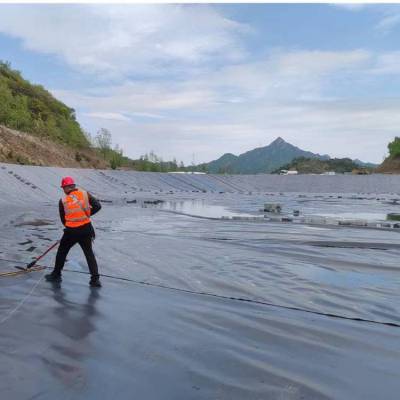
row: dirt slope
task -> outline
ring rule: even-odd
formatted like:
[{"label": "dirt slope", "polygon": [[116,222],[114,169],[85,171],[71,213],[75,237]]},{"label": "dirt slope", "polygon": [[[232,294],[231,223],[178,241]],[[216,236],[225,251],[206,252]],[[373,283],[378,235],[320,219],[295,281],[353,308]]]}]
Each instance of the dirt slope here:
[{"label": "dirt slope", "polygon": [[0,124],[0,162],[47,166],[70,167],[97,168],[108,168],[108,164],[103,160],[92,150],[77,150],[64,145],[55,143],[47,139],[43,139],[29,134],[10,129]]},{"label": "dirt slope", "polygon": [[380,173],[385,173],[400,174],[400,157],[393,158],[387,157],[384,161],[376,170],[375,172]]}]

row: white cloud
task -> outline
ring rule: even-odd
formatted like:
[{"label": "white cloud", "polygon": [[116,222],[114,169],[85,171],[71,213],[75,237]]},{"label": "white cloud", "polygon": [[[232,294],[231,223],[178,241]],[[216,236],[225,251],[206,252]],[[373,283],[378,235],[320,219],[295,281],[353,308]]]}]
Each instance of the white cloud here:
[{"label": "white cloud", "polygon": [[208,83],[220,88],[221,93],[225,87],[225,92],[235,94],[232,98],[249,99],[270,99],[295,98],[300,99],[321,98],[325,87],[329,82],[329,78],[338,73],[344,74],[357,72],[371,60],[371,54],[363,49],[345,52],[309,51],[273,52],[267,59],[257,62],[244,63],[226,67],[221,70],[207,76],[204,80],[203,85]]},{"label": "white cloud", "polygon": [[370,72],[374,74],[383,75],[395,75],[400,76],[400,51],[394,51],[390,52],[383,53],[376,57],[375,63],[373,67],[371,68]]},{"label": "white cloud", "polygon": [[396,13],[392,15],[388,15],[381,19],[375,28],[382,33],[386,34],[390,31],[395,27],[400,24],[400,13],[396,12],[398,13]]},{"label": "white cloud", "polygon": [[[238,64],[221,68],[212,72],[199,73],[185,80],[133,81],[129,80],[117,85],[106,87],[99,87],[86,91],[76,92],[53,90],[54,95],[76,108],[105,113],[120,113],[127,115],[149,114],[164,118],[177,111],[205,112],[232,104],[245,104],[250,101],[262,100],[303,99],[325,99],[324,87],[329,83],[330,76],[338,71],[357,74],[373,60],[373,55],[363,50],[344,52],[323,52],[319,51],[277,52],[263,61]],[[385,64],[385,69],[390,66]]]},{"label": "white cloud", "polygon": [[[88,93],[84,91],[74,92],[67,90],[52,90],[53,94],[64,101],[68,104],[73,104],[75,108],[80,108],[88,112],[119,113],[126,115],[146,116],[156,118],[163,118],[167,117],[169,112],[179,110],[198,109],[215,103],[217,94],[207,87],[202,88],[200,87],[194,88],[195,83],[176,83],[163,81],[156,84],[149,84],[145,82],[134,82],[128,81],[116,86],[107,87],[103,95]],[[160,114],[161,110],[165,114]]]},{"label": "white cloud", "polygon": [[[341,157],[348,156],[378,163],[386,149],[386,144],[398,131],[400,124],[400,101],[390,101],[374,96],[349,100],[339,95],[331,96],[330,87],[337,76],[345,77],[355,88],[357,79],[362,79],[362,86],[372,84],[388,74],[398,64],[393,53],[376,54],[362,50],[344,52],[317,52],[313,51],[275,52],[263,61],[238,64],[224,67],[211,73],[198,74],[183,81],[134,82],[127,81],[120,85],[92,90],[85,94],[66,91],[54,93],[76,109],[90,112],[117,113],[132,116],[162,116],[149,122],[132,118],[130,123],[122,121],[109,121],[108,128],[112,130],[116,141],[124,146],[130,156],[136,157],[152,150],[162,155],[165,159],[180,156],[189,163],[194,152],[198,161],[209,161],[228,151],[236,154],[267,144],[279,135],[302,148]],[[82,120],[97,130],[101,125],[100,121]]]},{"label": "white cloud", "polygon": [[364,3],[333,3],[332,5],[336,7],[338,7],[351,11],[359,11],[363,9],[368,5]]},{"label": "white cloud", "polygon": [[373,3],[335,3],[331,5],[353,12],[357,12],[362,11],[366,9],[374,11],[379,18],[379,22],[375,24],[374,28],[379,32],[384,35],[388,34],[393,29],[400,24],[400,18],[399,5],[397,4],[381,2],[377,2]]},{"label": "white cloud", "polygon": [[3,5],[0,17],[0,32],[22,39],[25,48],[43,53],[55,54],[72,66],[84,70],[114,75],[129,73],[152,74],[162,71],[179,69],[179,65],[186,68],[205,63],[211,59],[237,60],[244,56],[239,37],[250,29],[246,26],[222,16],[213,8],[206,5],[136,5],[45,5]]},{"label": "white cloud", "polygon": [[159,114],[150,113],[142,112],[133,112],[132,115],[136,117],[144,118],[155,119],[167,119],[167,117]]},{"label": "white cloud", "polygon": [[88,113],[83,113],[84,116],[90,117],[98,119],[114,120],[123,121],[130,121],[130,119],[123,115],[119,113],[109,112],[92,112]]}]

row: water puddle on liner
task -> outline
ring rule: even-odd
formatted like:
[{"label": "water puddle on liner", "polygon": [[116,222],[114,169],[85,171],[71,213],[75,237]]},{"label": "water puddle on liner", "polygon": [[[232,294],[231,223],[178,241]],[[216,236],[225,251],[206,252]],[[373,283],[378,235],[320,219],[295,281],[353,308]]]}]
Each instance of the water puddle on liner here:
[{"label": "water puddle on liner", "polygon": [[369,222],[383,221],[387,221],[387,214],[383,213],[361,213],[345,212],[343,213],[321,213],[313,214],[313,216],[332,218],[338,220],[344,221],[349,220],[365,220]]},{"label": "water puddle on liner", "polygon": [[53,222],[49,220],[41,219],[35,219],[33,220],[25,221],[18,223],[14,224],[15,227],[29,226],[33,226],[37,227],[42,226],[53,225]]},{"label": "water puddle on liner", "polygon": [[393,282],[392,278],[389,278],[379,274],[371,274],[349,271],[331,271],[314,268],[310,268],[306,271],[304,271],[304,275],[313,281],[325,285],[334,286],[348,289],[376,287],[395,287],[399,282]]},{"label": "water puddle on liner", "polygon": [[157,204],[142,204],[142,207],[152,207],[157,208],[163,210],[172,211],[181,214],[210,218],[235,217],[253,217],[258,214],[252,214],[230,211],[226,207],[218,205],[212,205],[208,204],[203,200],[185,200],[183,201],[164,201]]}]

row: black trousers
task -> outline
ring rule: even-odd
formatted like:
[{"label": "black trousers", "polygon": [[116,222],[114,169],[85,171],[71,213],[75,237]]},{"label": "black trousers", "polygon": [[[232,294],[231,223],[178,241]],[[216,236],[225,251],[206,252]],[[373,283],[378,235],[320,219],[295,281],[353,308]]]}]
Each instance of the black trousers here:
[{"label": "black trousers", "polygon": [[66,229],[62,238],[57,252],[54,270],[55,273],[60,274],[64,266],[66,258],[70,250],[74,245],[78,243],[82,249],[86,258],[88,265],[90,273],[94,279],[95,278],[99,277],[97,261],[93,252],[92,243],[94,238],[92,232],[82,232],[80,231],[74,232],[74,229]]}]

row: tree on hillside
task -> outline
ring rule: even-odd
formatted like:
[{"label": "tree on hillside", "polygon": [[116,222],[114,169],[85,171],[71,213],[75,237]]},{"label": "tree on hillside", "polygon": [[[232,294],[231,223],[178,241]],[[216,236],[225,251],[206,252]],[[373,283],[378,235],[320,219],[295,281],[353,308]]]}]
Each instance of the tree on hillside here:
[{"label": "tree on hillside", "polygon": [[96,146],[94,145],[96,144],[94,139],[92,135],[89,131],[83,130],[83,134],[88,142],[90,147]]},{"label": "tree on hillside", "polygon": [[112,153],[110,163],[111,168],[114,169],[121,167],[123,164],[124,159],[123,154],[123,150],[118,146],[120,145],[116,144]]},{"label": "tree on hillside", "polygon": [[95,141],[96,147],[98,147],[105,160],[106,158],[108,153],[110,152],[112,143],[112,138],[111,134],[107,129],[103,128],[101,128],[97,133],[95,137]]},{"label": "tree on hillside", "polygon": [[395,139],[391,142],[388,144],[388,148],[390,157],[396,157],[400,155],[400,137],[395,137]]}]

